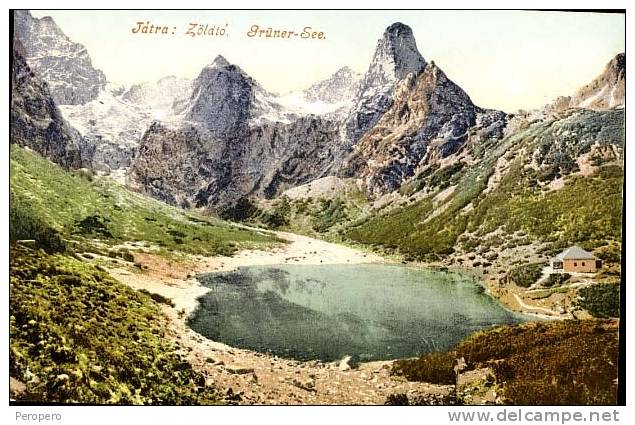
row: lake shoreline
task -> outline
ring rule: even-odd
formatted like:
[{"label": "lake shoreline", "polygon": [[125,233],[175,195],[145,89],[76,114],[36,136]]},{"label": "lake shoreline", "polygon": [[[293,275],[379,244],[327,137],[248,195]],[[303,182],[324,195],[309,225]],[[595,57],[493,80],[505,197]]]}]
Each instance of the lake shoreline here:
[{"label": "lake shoreline", "polygon": [[403,378],[391,375],[390,370],[393,360],[366,362],[352,368],[346,360],[337,362],[298,361],[245,349],[236,348],[204,337],[187,326],[187,319],[197,306],[199,298],[209,290],[195,278],[202,273],[231,271],[243,266],[287,264],[369,264],[392,263],[377,255],[304,236],[281,232],[274,233],[290,243],[268,251],[242,251],[231,257],[193,257],[188,267],[180,269],[169,261],[153,255],[135,255],[135,260],[141,267],[141,271],[133,272],[124,268],[109,268],[109,273],[119,281],[137,290],[144,289],[171,299],[175,306],[160,305],[169,322],[166,336],[186,349],[184,353],[194,368],[206,376],[209,384],[225,390],[231,389],[232,393],[242,393],[240,403],[249,404],[300,404],[304,405],[351,404],[384,404],[390,394],[401,393],[424,396],[447,397],[452,392],[452,386],[407,381]]},{"label": "lake shoreline", "polygon": [[385,258],[376,254],[341,245],[291,233],[267,231],[256,229],[279,237],[289,242],[269,250],[243,250],[232,256],[205,257],[201,256],[190,256],[187,262],[173,262],[153,254],[135,254],[135,263],[140,270],[135,272],[125,268],[108,268],[109,273],[118,280],[137,290],[143,289],[164,296],[173,302],[173,306],[161,305],[169,321],[168,337],[185,348],[188,361],[208,378],[210,384],[242,395],[241,403],[250,404],[383,404],[390,394],[407,393],[411,395],[431,395],[444,397],[451,393],[452,386],[435,385],[419,382],[408,382],[403,378],[391,375],[389,371],[394,360],[366,362],[353,369],[345,362],[296,361],[250,350],[237,348],[206,338],[187,326],[187,320],[197,307],[199,299],[210,290],[197,280],[197,276],[207,273],[233,271],[240,267],[288,264],[308,265],[351,264],[386,264],[429,269],[471,276],[480,285],[484,286],[487,294],[504,308],[514,313],[526,313],[512,308],[491,293],[482,272],[439,264],[407,263]]}]

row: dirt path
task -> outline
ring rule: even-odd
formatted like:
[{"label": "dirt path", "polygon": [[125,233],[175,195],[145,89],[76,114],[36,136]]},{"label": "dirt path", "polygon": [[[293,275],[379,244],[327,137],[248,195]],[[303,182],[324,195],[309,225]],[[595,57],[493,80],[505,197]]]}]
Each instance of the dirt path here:
[{"label": "dirt path", "polygon": [[534,311],[541,311],[548,314],[544,317],[551,319],[557,318],[561,318],[559,313],[555,311],[545,308],[537,306],[532,306],[525,303],[518,294],[514,293],[513,295],[516,301],[522,308],[530,313]]},{"label": "dirt path", "polygon": [[241,404],[383,404],[389,395],[397,393],[408,393],[412,396],[434,395],[444,397],[450,392],[450,387],[411,382],[390,375],[390,361],[364,363],[358,369],[350,369],[345,362],[329,363],[295,361],[232,347],[205,338],[188,327],[184,321],[197,305],[196,299],[208,290],[192,277],[197,273],[231,270],[241,266],[276,264],[351,264],[384,262],[382,257],[339,245],[295,234],[276,232],[278,236],[291,242],[271,251],[242,251],[231,257],[194,257],[189,268],[154,255],[146,254],[135,254],[135,261],[145,266],[143,272],[132,272],[123,268],[109,269],[110,273],[119,280],[136,289],[145,289],[172,299],[174,307],[162,306],[169,320],[168,334],[184,348],[184,352],[195,368],[205,374],[210,385],[241,394]]}]

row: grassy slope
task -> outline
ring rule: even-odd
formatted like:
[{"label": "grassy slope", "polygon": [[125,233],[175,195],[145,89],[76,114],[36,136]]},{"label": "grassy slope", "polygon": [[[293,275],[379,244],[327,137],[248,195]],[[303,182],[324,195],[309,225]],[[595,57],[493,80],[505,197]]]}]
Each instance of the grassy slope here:
[{"label": "grassy slope", "polygon": [[10,250],[10,375],[27,385],[27,390],[21,399],[70,403],[76,402],[104,404],[201,404],[218,403],[222,398],[211,388],[205,386],[205,378],[193,370],[187,361],[165,337],[165,319],[157,305],[149,296],[132,290],[92,266],[61,254],[52,255],[16,245]]},{"label": "grassy slope", "polygon": [[[78,241],[89,250],[95,237],[108,244],[113,244],[124,241],[145,241],[170,250],[207,255],[230,254],[240,248],[264,247],[277,241],[271,236],[240,229],[213,218],[175,208],[152,199],[126,190],[117,184],[101,180],[91,180],[79,173],[70,173],[36,154],[11,144],[11,168],[10,189],[13,210],[19,210],[37,218],[60,233],[66,238]],[[91,229],[91,220],[99,224]]]}]

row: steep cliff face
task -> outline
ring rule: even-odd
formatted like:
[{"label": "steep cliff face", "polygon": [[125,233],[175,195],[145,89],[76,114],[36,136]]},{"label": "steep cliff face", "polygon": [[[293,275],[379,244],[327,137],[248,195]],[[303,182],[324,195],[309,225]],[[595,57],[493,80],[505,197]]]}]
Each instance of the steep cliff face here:
[{"label": "steep cliff face", "polygon": [[23,55],[24,50],[20,42],[14,37],[11,87],[10,132],[10,142],[28,147],[57,163],[67,168],[75,168],[90,167],[94,150],[93,146],[82,139],[79,133],[68,124],[62,117],[53,99],[46,83],[40,80],[30,68]]},{"label": "steep cliff face", "polygon": [[[172,204],[212,208],[233,203],[245,196],[272,197],[289,188],[322,176],[331,169],[339,145],[332,143],[337,137],[337,124],[315,117],[304,117],[290,124],[271,122],[248,128],[232,137],[220,138],[205,126],[191,123],[172,128],[160,123],[153,123],[142,139],[137,157],[130,171],[130,177],[141,189],[158,198]],[[301,138],[304,143],[294,143]]]},{"label": "steep cliff face", "polygon": [[388,27],[377,44],[376,49],[368,69],[361,81],[354,100],[354,104],[344,124],[345,136],[349,143],[353,144],[380,119],[384,112],[390,108],[394,91],[398,83],[410,74],[417,75],[425,68],[426,62],[419,52],[411,28],[401,23],[395,23]]},{"label": "steep cliff face", "polygon": [[39,19],[35,18],[26,10],[15,10],[14,15],[14,23],[15,33],[24,45],[24,56],[31,69],[44,81],[48,84],[52,97],[58,105],[69,105],[84,104],[96,98],[106,84],[106,79],[103,73],[93,67],[91,58],[83,45],[71,41],[50,17],[46,17]]}]

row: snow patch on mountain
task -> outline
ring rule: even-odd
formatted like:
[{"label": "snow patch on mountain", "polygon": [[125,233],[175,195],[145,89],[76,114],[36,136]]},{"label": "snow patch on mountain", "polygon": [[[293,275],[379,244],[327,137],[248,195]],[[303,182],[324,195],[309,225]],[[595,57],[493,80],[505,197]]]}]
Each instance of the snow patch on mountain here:
[{"label": "snow patch on mountain", "polygon": [[167,76],[155,82],[148,82],[132,85],[122,96],[122,100],[140,106],[146,106],[152,109],[154,114],[157,118],[172,115],[174,114],[176,109],[190,98],[192,90],[192,82],[190,79],[173,76]]}]

